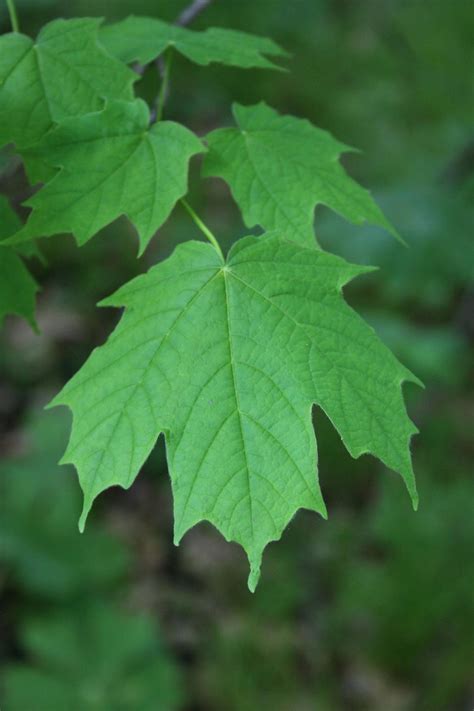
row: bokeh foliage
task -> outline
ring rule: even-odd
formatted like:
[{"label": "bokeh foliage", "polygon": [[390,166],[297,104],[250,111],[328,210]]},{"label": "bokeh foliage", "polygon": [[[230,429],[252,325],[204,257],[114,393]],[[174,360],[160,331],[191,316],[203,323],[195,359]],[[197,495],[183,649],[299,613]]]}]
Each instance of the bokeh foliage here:
[{"label": "bokeh foliage", "polygon": [[[90,708],[119,708],[108,682],[120,668],[119,681],[138,694],[129,708],[146,708],[147,692],[166,709],[279,709],[443,711],[472,708],[473,566],[474,532],[472,522],[473,321],[472,194],[473,159],[470,97],[474,15],[469,3],[423,0],[278,0],[226,2],[218,0],[195,22],[198,29],[213,24],[269,35],[291,52],[290,74],[247,73],[213,66],[204,70],[177,58],[165,117],[184,121],[201,135],[231,122],[230,101],[250,104],[263,99],[283,112],[306,116],[347,144],[364,149],[364,161],[347,155],[345,166],[362,184],[375,186],[377,199],[410,247],[402,248],[375,228],[352,227],[323,208],[316,210],[317,236],[325,248],[357,262],[380,266],[379,273],[349,287],[351,304],[361,310],[403,362],[426,382],[423,393],[407,386],[410,408],[422,433],[414,443],[415,469],[419,471],[420,509],[415,515],[397,481],[368,457],[352,462],[326,419],[317,411],[322,486],[327,494],[329,522],[303,512],[296,517],[277,549],[270,546],[264,579],[256,596],[251,597],[239,582],[245,574],[245,558],[204,524],[187,534],[179,550],[172,547],[170,490],[162,451],[158,448],[129,495],[113,492],[103,499],[82,538],[75,530],[80,504],[73,471],[54,465],[66,442],[67,421],[37,410],[79,366],[115,323],[115,314],[95,311],[94,303],[168,253],[180,242],[197,235],[179,211],[137,263],[135,245],[120,220],[79,251],[70,240],[54,238],[44,245],[49,267],[32,258],[31,267],[45,287],[40,300],[39,337],[11,318],[0,338],[0,450],[5,457],[0,470],[0,566],[2,709],[25,709],[30,702],[14,695],[35,682],[58,694],[67,664],[72,686],[89,690]],[[49,18],[94,15],[118,20],[132,12],[172,19],[185,2],[140,0],[17,0],[23,30],[33,35]],[[228,243],[246,233],[224,185],[209,180],[201,188],[192,184],[193,200]],[[102,656],[114,668],[87,675],[90,659],[101,659],[99,628],[109,619],[131,646],[124,655]],[[24,187],[7,154],[1,156],[0,187],[18,206]],[[152,68],[140,83],[141,96],[152,101],[158,85]],[[84,614],[95,631],[86,644],[71,632]],[[72,647],[58,666],[55,658],[68,637]],[[53,640],[49,652],[36,646],[37,635]],[[135,677],[137,658],[142,674]],[[2,31],[9,30],[4,13]]]}]

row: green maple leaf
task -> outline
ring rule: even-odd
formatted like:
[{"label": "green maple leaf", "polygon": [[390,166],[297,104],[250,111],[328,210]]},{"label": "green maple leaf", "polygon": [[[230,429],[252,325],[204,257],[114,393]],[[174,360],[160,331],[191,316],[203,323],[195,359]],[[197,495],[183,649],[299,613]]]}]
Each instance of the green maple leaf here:
[{"label": "green maple leaf", "polygon": [[138,77],[121,63],[106,53],[96,40],[100,19],[82,18],[70,20],[56,20],[46,25],[40,32],[36,42],[23,34],[11,33],[0,37],[0,146],[12,141],[20,148],[34,144],[55,124],[69,117],[97,110],[102,107],[105,98],[128,99],[133,97],[132,84]]},{"label": "green maple leaf", "polygon": [[24,204],[34,208],[24,228],[7,242],[14,244],[40,236],[46,236],[72,231],[79,245],[83,244],[102,228],[121,215],[126,214],[137,229],[140,241],[140,253],[144,250],[152,236],[168,217],[178,199],[187,192],[188,163],[192,156],[205,150],[200,140],[186,128],[174,122],[162,121],[149,128],[149,109],[142,100],[131,102],[111,101],[102,111],[66,120],[57,128],[46,135],[40,145],[25,154],[62,169],[48,184]]},{"label": "green maple leaf", "polygon": [[4,247],[0,243],[0,327],[6,315],[13,314],[20,316],[27,320],[34,330],[38,330],[35,318],[35,308],[36,294],[39,289],[38,285],[25,266],[21,258],[12,248]]},{"label": "green maple leaf", "polygon": [[131,16],[123,21],[103,27],[100,34],[100,40],[110,53],[127,63],[138,61],[143,64],[147,64],[171,47],[198,64],[205,65],[214,62],[245,68],[255,67],[281,69],[264,55],[287,57],[287,53],[272,40],[243,32],[220,28],[210,28],[202,32],[197,32],[161,21],[155,18]]},{"label": "green maple leaf", "polygon": [[12,711],[25,711],[30,708],[39,711],[109,711],[113,710],[130,711],[175,711],[183,706],[183,685],[176,667],[154,630],[153,620],[145,615],[129,615],[109,605],[90,604],[76,609],[28,621],[20,631],[23,646],[31,657],[30,665],[19,663],[6,665],[2,671],[2,684],[5,696],[5,707]]},{"label": "green maple leaf", "polygon": [[338,257],[271,236],[245,238],[234,245],[225,263],[211,245],[191,241],[177,248],[170,258],[128,284],[101,304],[126,308],[125,314],[106,344],[96,350],[51,405],[68,405],[73,413],[72,437],[62,462],[75,464],[85,496],[80,526],[84,524],[94,498],[111,484],[129,488],[161,433],[165,434],[174,499],[176,544],[198,521],[209,520],[228,538],[244,546],[250,561],[249,587],[253,590],[257,584],[262,553],[268,541],[277,540],[297,509],[303,507],[327,515],[318,484],[316,447],[311,418],[312,404],[318,404],[328,415],[354,458],[369,451],[403,476],[415,506],[417,499],[408,443],[416,429],[406,414],[401,389],[402,380],[418,381],[377,338],[372,329],[344,303],[340,287],[369,268],[351,265]]},{"label": "green maple leaf", "polygon": [[21,226],[21,222],[18,216],[11,206],[9,201],[6,195],[0,194],[0,243],[7,238],[19,230]]},{"label": "green maple leaf", "polygon": [[282,116],[262,102],[253,106],[232,105],[237,128],[216,129],[207,136],[209,151],[205,159],[203,171],[206,177],[221,177],[229,184],[233,197],[241,209],[247,228],[259,225],[266,230],[277,229],[312,247],[315,242],[313,223],[315,206],[322,203],[358,225],[365,221],[385,228],[397,235],[369,193],[347,175],[338,160],[341,153],[353,150],[333,138],[329,133],[313,126],[310,122],[290,116]]},{"label": "green maple leaf", "polygon": [[37,325],[35,319],[35,308],[36,294],[39,288],[36,282],[30,274],[20,256],[10,247],[2,245],[2,241],[14,232],[18,230],[21,224],[19,218],[10,206],[5,196],[0,195],[0,328],[6,315],[14,314],[23,317],[29,322],[33,329],[37,331]]}]

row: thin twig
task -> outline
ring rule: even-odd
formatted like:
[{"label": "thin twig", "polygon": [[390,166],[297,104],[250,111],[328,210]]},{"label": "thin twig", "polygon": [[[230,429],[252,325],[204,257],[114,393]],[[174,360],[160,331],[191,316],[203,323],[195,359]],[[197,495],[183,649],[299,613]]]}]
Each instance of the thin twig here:
[{"label": "thin twig", "polygon": [[135,62],[131,67],[134,72],[140,76],[143,76],[146,70],[147,65],[143,65],[138,62]]},{"label": "thin twig", "polygon": [[211,4],[212,0],[194,0],[188,7],[184,9],[175,22],[176,25],[183,27],[189,25],[207,6]]},{"label": "thin twig", "polygon": [[[216,250],[223,263],[225,263],[225,259],[219,243],[217,239],[210,229],[205,224],[189,204],[186,199],[181,198],[180,202],[192,219]],[[194,0],[179,16],[175,22],[176,25],[183,27],[191,23],[207,6],[211,4],[212,0]],[[166,80],[166,84],[168,84],[169,77],[167,75]],[[164,102],[166,99],[166,92],[164,95]]]},{"label": "thin twig", "polygon": [[[166,58],[161,55],[153,61],[161,81],[161,87],[150,116],[150,125],[161,119],[164,106],[168,98],[169,92],[169,74],[172,52],[172,47],[169,47],[166,54]],[[194,0],[178,17],[173,24],[183,27],[191,23],[213,0]],[[142,65],[135,65],[133,70],[142,75],[145,69]]]},{"label": "thin twig", "polygon": [[[151,123],[161,120],[164,106],[169,92],[169,78],[172,59],[172,52],[169,48],[165,55],[163,72],[161,76],[161,85],[154,109],[151,113],[150,120]],[[161,74],[161,70],[159,67],[158,70]]]}]

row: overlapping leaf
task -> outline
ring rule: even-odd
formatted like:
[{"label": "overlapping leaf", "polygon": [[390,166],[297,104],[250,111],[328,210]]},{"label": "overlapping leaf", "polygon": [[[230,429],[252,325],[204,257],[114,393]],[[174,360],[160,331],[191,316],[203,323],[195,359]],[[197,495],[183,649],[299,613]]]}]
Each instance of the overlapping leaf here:
[{"label": "overlapping leaf", "polygon": [[340,288],[353,277],[368,270],[329,254],[272,236],[239,240],[224,264],[212,246],[191,241],[179,247],[170,258],[120,289],[102,304],[126,308],[125,315],[107,343],[97,350],[52,403],[69,405],[74,415],[72,437],[63,461],[75,464],[85,496],[81,527],[96,495],[113,484],[129,488],[162,431],[165,435],[174,496],[176,543],[197,521],[209,520],[230,540],[238,541],[247,551],[251,567],[249,586],[253,590],[258,580],[262,552],[269,541],[278,539],[297,508],[304,507],[326,515],[317,479],[316,448],[311,418],[313,402],[322,407],[338,430],[348,450],[355,458],[368,451],[402,474],[415,504],[417,500],[408,444],[415,428],[406,415],[401,389],[402,380],[416,380],[377,338],[372,330],[344,302]]},{"label": "overlapping leaf", "polygon": [[18,229],[21,223],[5,197],[0,195],[0,328],[6,315],[15,314],[26,319],[35,330],[37,328],[35,318],[35,304],[38,285],[29,272],[20,256],[10,247],[2,245],[2,241]]},{"label": "overlapping leaf", "polygon": [[267,56],[280,57],[287,56],[286,52],[272,40],[243,32],[220,28],[210,28],[202,32],[198,32],[167,23],[155,18],[131,16],[123,21],[103,27],[100,34],[101,41],[110,53],[127,63],[138,61],[144,65],[162,54],[167,48],[171,47],[198,64],[206,65],[212,62],[217,62],[244,68],[255,67],[279,69]]},{"label": "overlapping leaf", "polygon": [[72,231],[79,245],[83,244],[102,228],[122,214],[126,214],[137,229],[140,241],[140,252],[144,250],[152,236],[168,217],[177,200],[187,192],[188,163],[192,156],[204,150],[203,145],[195,135],[177,123],[162,121],[149,128],[149,111],[144,101],[131,102],[111,101],[103,111],[67,120],[45,137],[39,147],[28,153],[36,157],[40,156],[47,164],[63,168],[49,183],[26,203],[33,208],[27,223],[9,242],[17,243],[39,236],[45,236]]},{"label": "overlapping leaf", "polygon": [[132,99],[132,83],[138,77],[119,61],[107,54],[97,41],[97,33],[100,20],[89,18],[68,20],[57,20],[50,23],[41,30],[36,42],[23,34],[11,33],[0,37],[0,146],[13,141],[19,148],[31,145],[41,138],[52,126],[66,118],[98,110],[102,107],[105,99]]},{"label": "overlapping leaf", "polygon": [[337,141],[328,133],[303,120],[290,116],[281,116],[267,105],[261,103],[246,107],[234,103],[233,111],[238,127],[214,130],[207,137],[209,151],[204,162],[204,175],[223,178],[229,185],[233,196],[242,211],[245,223],[249,228],[258,225],[267,230],[277,229],[294,236],[296,240],[310,247],[315,241],[313,226],[315,205],[324,204],[358,225],[365,221],[383,227],[396,234],[368,192],[347,175],[338,160],[341,154],[352,149]]}]

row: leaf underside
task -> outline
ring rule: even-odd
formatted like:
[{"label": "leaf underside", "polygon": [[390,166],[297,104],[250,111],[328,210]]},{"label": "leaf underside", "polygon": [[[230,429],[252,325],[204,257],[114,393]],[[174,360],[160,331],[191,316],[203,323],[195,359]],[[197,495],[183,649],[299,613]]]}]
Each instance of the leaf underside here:
[{"label": "leaf underside", "polygon": [[100,41],[112,55],[127,63],[138,61],[142,64],[147,64],[162,54],[167,48],[172,48],[194,62],[205,65],[215,62],[243,68],[257,67],[275,69],[282,69],[266,57],[284,57],[288,55],[281,47],[270,39],[224,28],[209,28],[204,31],[195,31],[167,23],[155,18],[131,16],[123,21],[103,27],[100,33]]},{"label": "leaf underside", "polygon": [[260,226],[265,230],[279,230],[305,245],[314,246],[314,210],[316,205],[323,204],[337,212],[350,221],[360,225],[365,221],[384,228],[397,237],[396,232],[371,197],[370,193],[349,177],[339,163],[341,153],[353,150],[333,138],[329,133],[314,126],[308,121],[290,116],[282,116],[262,102],[253,106],[233,105],[233,111],[237,127],[220,129],[211,132],[206,138],[209,148],[203,167],[203,176],[223,178],[229,185],[233,196],[242,212],[246,227]]},{"label": "leaf underside", "polygon": [[189,159],[205,148],[196,136],[180,124],[168,121],[161,121],[149,128],[149,109],[142,100],[132,102],[112,101],[102,111],[66,120],[59,127],[47,134],[39,145],[26,153],[36,160],[62,170],[25,204],[33,208],[26,225],[9,240],[10,245],[37,237],[72,232],[80,246],[86,242],[101,229],[122,214],[126,214],[137,229],[142,253],[150,239],[167,218],[176,203],[187,191]]},{"label": "leaf underside", "polygon": [[253,591],[258,581],[262,552],[269,541],[277,540],[297,509],[303,507],[327,515],[317,479],[317,454],[311,416],[312,405],[317,404],[327,413],[354,458],[368,451],[403,476],[415,506],[417,499],[408,443],[416,429],[407,416],[400,387],[404,380],[418,381],[378,339],[372,329],[347,306],[340,291],[343,285],[369,268],[350,265],[341,258],[284,240],[276,234],[245,238],[234,245],[224,265],[211,245],[190,241],[177,248],[171,257],[121,288],[101,305],[125,308],[124,315],[105,345],[95,350],[84,365],[51,404],[68,406],[73,412],[72,436],[62,462],[75,464],[84,494],[82,528],[95,496],[114,484],[129,488],[160,435],[164,433],[174,498],[175,543],[201,519],[213,523],[226,538],[244,546],[250,562],[249,588]]}]

